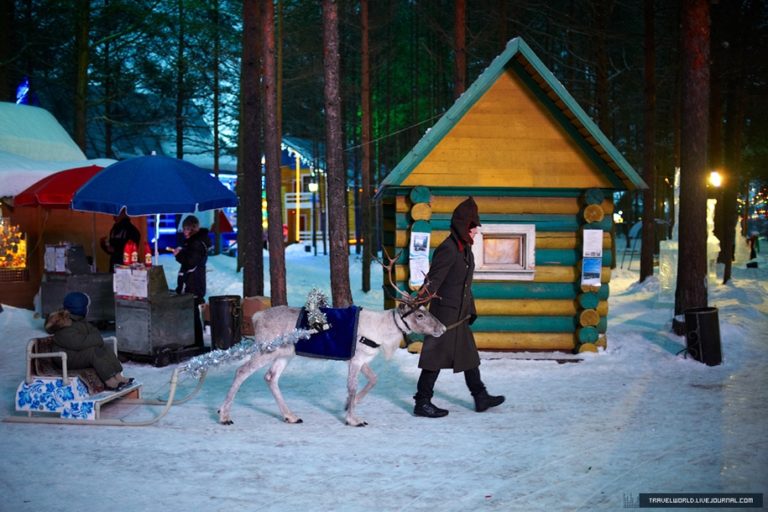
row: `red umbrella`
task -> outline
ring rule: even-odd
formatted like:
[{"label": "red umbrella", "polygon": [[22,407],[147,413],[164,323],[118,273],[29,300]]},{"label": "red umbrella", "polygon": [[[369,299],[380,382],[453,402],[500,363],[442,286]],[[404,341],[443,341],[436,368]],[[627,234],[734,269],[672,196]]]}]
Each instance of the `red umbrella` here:
[{"label": "red umbrella", "polygon": [[[46,177],[35,183],[14,197],[14,206],[22,206],[41,207],[46,210],[40,230],[40,241],[42,236],[48,216],[47,209],[67,209],[71,207],[71,202],[75,192],[95,175],[102,170],[102,166],[92,165],[59,171]],[[95,237],[95,215],[93,215],[92,252],[96,254]]]},{"label": "red umbrella", "polygon": [[84,167],[74,168],[57,172],[46,177],[32,185],[14,197],[14,206],[41,206],[47,208],[69,208],[73,197],[76,191],[104,168],[100,166],[93,165]]}]

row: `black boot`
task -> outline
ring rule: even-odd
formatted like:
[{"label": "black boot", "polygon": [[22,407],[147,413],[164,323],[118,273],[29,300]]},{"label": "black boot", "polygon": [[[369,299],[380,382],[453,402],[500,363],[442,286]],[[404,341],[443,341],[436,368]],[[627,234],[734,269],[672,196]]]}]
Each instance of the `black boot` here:
[{"label": "black boot", "polygon": [[417,392],[414,398],[416,403],[414,409],[414,415],[418,416],[434,418],[443,417],[447,415],[449,411],[437,407],[430,402],[433,395],[433,388],[439,374],[439,370],[429,370],[423,369],[420,375],[417,385]]},{"label": "black boot", "polygon": [[505,396],[493,396],[488,394],[486,388],[481,379],[479,368],[475,368],[465,371],[465,381],[475,401],[475,408],[477,412],[482,412],[492,407],[498,406],[505,401]]},{"label": "black boot", "polygon": [[474,396],[475,406],[476,412],[482,412],[492,407],[502,404],[505,400],[505,396],[493,396],[488,394],[484,389],[482,392]]},{"label": "black boot", "polygon": [[414,409],[414,415],[418,416],[434,418],[444,417],[444,416],[448,415],[449,411],[444,409],[439,408],[432,404],[430,400],[417,399]]}]

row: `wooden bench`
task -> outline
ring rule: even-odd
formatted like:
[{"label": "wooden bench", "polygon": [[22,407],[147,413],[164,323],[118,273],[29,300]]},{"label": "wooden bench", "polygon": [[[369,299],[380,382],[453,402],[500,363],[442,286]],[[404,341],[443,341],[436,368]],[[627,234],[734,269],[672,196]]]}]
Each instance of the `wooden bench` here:
[{"label": "wooden bench", "polygon": [[[141,399],[141,384],[135,382],[117,391],[106,390],[103,383],[93,368],[79,369],[75,370],[68,367],[66,353],[55,349],[53,336],[29,339],[26,355],[26,374],[24,382],[20,384],[16,394],[16,410],[27,412],[30,416],[34,413],[59,413],[62,418],[75,419],[99,419],[102,406],[120,398]],[[111,345],[117,356],[117,341],[115,337],[106,337],[105,342]]]}]

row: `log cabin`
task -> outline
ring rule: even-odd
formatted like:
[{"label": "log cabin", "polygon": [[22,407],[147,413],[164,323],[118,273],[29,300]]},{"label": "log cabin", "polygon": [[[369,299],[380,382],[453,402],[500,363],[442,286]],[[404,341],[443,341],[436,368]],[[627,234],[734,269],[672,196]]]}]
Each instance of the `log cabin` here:
[{"label": "log cabin", "polygon": [[[473,246],[476,266],[472,289],[479,315],[472,327],[479,350],[588,352],[605,346],[611,271],[615,261],[613,213],[615,192],[648,188],[638,174],[525,42],[516,37],[383,180],[375,196],[382,202],[384,248],[391,254],[399,253],[394,275],[398,284],[415,290],[422,284],[432,251],[448,236],[452,210],[468,196],[473,196],[479,207],[482,226]],[[385,299],[385,307],[392,307],[392,299]]]}]

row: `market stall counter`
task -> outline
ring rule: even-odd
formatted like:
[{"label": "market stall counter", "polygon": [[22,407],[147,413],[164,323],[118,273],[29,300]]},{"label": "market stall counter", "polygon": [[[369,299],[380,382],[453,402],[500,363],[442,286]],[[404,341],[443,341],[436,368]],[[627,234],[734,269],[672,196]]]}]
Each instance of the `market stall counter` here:
[{"label": "market stall counter", "polygon": [[44,317],[61,308],[64,297],[70,292],[77,291],[85,293],[91,298],[87,319],[98,325],[115,321],[115,302],[113,290],[113,281],[111,273],[101,273],[93,271],[81,245],[63,244],[46,245],[44,256],[44,273],[40,286],[41,312]]},{"label": "market stall counter", "polygon": [[169,290],[162,266],[132,265],[134,266],[116,266],[114,275],[116,334],[121,353],[130,359],[148,361],[157,366],[161,366],[180,361],[207,351],[207,347],[195,345],[194,326],[194,314],[198,314],[194,301],[194,296],[190,294],[177,294]]}]

